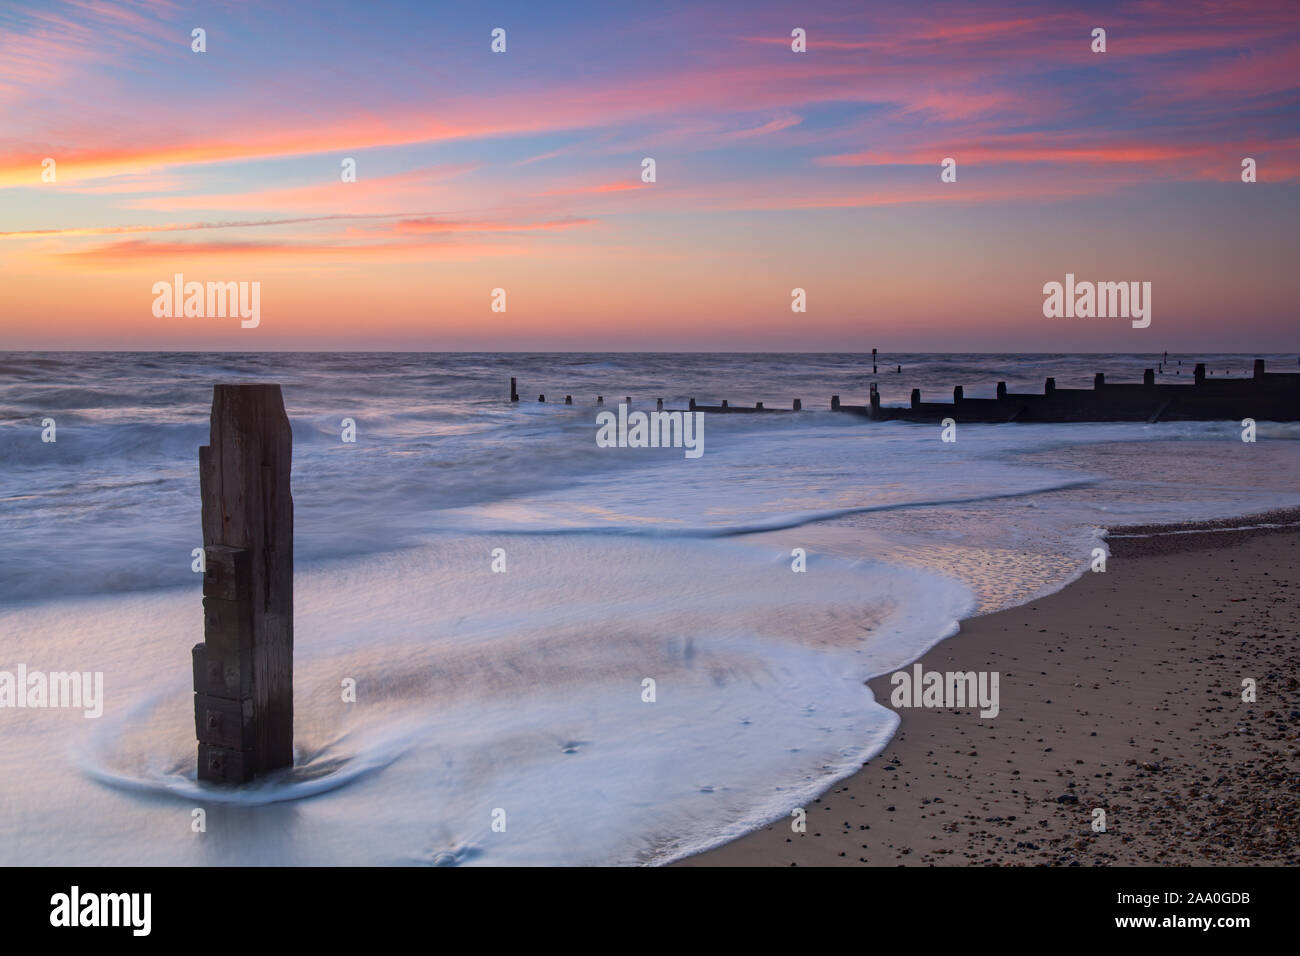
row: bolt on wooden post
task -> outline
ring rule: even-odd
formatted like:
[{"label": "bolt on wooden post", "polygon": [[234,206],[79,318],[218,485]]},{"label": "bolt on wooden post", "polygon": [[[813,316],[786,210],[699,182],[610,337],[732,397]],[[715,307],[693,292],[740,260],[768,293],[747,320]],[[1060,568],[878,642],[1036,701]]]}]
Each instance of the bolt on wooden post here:
[{"label": "bolt on wooden post", "polygon": [[279,385],[214,385],[209,444],[198,449],[206,569],[203,586],[205,640],[193,648],[196,735],[198,739],[198,779],[217,782],[245,782],[262,773],[292,765],[293,707],[293,509],[290,487],[292,436]]}]

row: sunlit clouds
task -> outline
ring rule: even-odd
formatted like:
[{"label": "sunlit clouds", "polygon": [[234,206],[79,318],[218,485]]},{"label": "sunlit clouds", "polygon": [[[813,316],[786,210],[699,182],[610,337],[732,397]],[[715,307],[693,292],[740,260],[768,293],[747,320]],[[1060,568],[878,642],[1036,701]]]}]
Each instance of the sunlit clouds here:
[{"label": "sunlit clouds", "polygon": [[[1289,347],[1300,192],[1300,13],[1293,3],[1156,2],[1062,7],[1004,1],[984,4],[673,4],[648,10],[599,4],[459,10],[441,5],[259,5],[77,2],[8,7],[0,15],[0,292],[5,347],[864,349],[1264,349]],[[1045,279],[1084,270],[1154,283],[1163,307],[1140,344],[1123,327],[1045,321],[1039,308]],[[155,279],[209,268],[263,286],[262,322],[256,330],[216,329],[197,320],[154,318],[147,289]],[[790,315],[789,289],[808,288],[808,313]],[[509,287],[510,312],[490,314],[488,294]],[[507,53],[491,53],[489,32],[500,25],[510,33]],[[1094,27],[1107,29],[1107,52],[1089,50]],[[939,162],[956,159],[956,182],[940,182]],[[1241,182],[1243,158],[1258,162],[1258,182]],[[807,53],[791,51],[792,28],[806,30]],[[191,51],[190,30],[206,29],[206,52]]]}]

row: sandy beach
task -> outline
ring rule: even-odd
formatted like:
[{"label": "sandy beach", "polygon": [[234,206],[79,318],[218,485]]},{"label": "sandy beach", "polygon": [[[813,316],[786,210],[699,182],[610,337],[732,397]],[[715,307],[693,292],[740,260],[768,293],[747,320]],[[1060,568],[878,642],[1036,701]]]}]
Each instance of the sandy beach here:
[{"label": "sandy beach", "polygon": [[[925,671],[997,671],[1000,675],[1000,714],[983,720],[975,709],[901,708],[901,728],[882,753],[806,807],[806,831],[795,832],[789,817],[680,864],[728,866],[804,865],[1274,865],[1300,862],[1300,770],[1297,766],[1297,732],[1300,728],[1300,563],[1296,559],[1298,511],[1202,524],[1112,529],[1106,572],[1088,573],[1064,590],[1028,604],[963,622],[960,632],[921,658]],[[889,675],[868,682],[878,701],[890,700]],[[1245,678],[1256,681],[1256,703],[1242,701]],[[1105,832],[1094,831],[1095,809],[1105,812]]]}]

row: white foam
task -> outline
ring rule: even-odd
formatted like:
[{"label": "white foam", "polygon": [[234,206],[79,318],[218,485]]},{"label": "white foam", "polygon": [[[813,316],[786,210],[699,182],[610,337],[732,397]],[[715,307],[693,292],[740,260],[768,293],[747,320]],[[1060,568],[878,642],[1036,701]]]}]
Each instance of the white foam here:
[{"label": "white foam", "polygon": [[[31,827],[91,864],[118,860],[119,847],[98,829],[106,814],[141,841],[138,862],[177,863],[192,860],[196,837],[156,801],[244,813],[274,802],[297,808],[292,838],[270,841],[248,821],[201,839],[221,842],[223,856],[257,864],[319,863],[341,853],[356,863],[660,863],[781,815],[866,759],[889,739],[897,718],[874,702],[863,680],[913,657],[955,627],[971,598],[956,582],[925,572],[815,556],[809,573],[793,574],[786,554],[733,542],[674,543],[541,537],[512,539],[507,575],[480,574],[490,541],[458,535],[437,546],[302,574],[297,585],[296,718],[306,761],[290,775],[231,792],[195,783],[190,689],[173,677],[161,683],[139,673],[139,660],[183,662],[199,625],[188,595],[153,595],[147,600],[99,599],[6,612],[0,622],[26,654],[67,661],[98,645],[110,706],[102,723],[74,729],[76,760],[49,756],[24,768],[1,766]],[[18,752],[44,752],[69,726],[37,719],[16,731],[31,744]],[[49,861],[49,839],[0,849],[5,862]],[[344,676],[357,680],[358,704],[343,704],[339,689]],[[646,676],[658,683],[655,703],[640,698]],[[492,810],[507,812],[506,833],[491,830]],[[84,812],[64,816],[57,803],[73,800]]]}]

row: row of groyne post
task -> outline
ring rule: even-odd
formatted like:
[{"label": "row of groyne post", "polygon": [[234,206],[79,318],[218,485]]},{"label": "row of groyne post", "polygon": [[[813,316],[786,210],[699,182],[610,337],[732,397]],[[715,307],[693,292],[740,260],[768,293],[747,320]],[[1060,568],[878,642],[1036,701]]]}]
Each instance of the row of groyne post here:
[{"label": "row of groyne post", "polygon": [[[656,401],[656,411],[695,411],[713,413],[784,413],[799,412],[803,410],[800,398],[793,398],[791,407],[767,406],[763,401],[751,406],[732,405],[724,398],[718,406],[698,403],[695,398],[690,398],[686,409],[666,409],[663,397],[658,397]],[[510,390],[511,402],[516,403],[521,401],[517,390],[517,378],[512,376]],[[600,407],[605,405],[604,395],[598,395],[595,400],[595,406]],[[572,395],[565,395],[563,401],[564,405],[574,405]],[[628,395],[621,400],[630,407],[633,399]],[[537,403],[546,403],[545,394],[538,394]]]},{"label": "row of groyne post", "polygon": [[[1092,388],[1057,388],[1055,377],[1046,377],[1043,393],[1010,393],[1005,382],[997,382],[995,398],[967,398],[961,385],[954,386],[952,401],[923,401],[920,388],[913,388],[908,406],[883,405],[876,384],[871,382],[866,404],[845,404],[839,395],[830,396],[830,410],[882,421],[939,422],[946,420],[983,423],[1035,422],[1041,423],[1130,421],[1139,422],[1252,419],[1275,421],[1300,421],[1300,373],[1266,372],[1264,359],[1255,359],[1251,377],[1207,377],[1205,363],[1196,364],[1191,383],[1157,383],[1155,368],[1146,369],[1141,383],[1108,382],[1101,371],[1095,374]],[[718,405],[698,402],[693,396],[684,410],[712,413],[788,413],[804,411],[800,398],[793,399],[789,408],[758,402],[752,406],[736,405],[723,398]],[[510,400],[518,403],[517,378],[511,377]],[[656,410],[665,410],[663,398],[656,398]],[[574,405],[572,395],[564,395],[564,405]],[[597,396],[595,405],[604,406],[604,396]],[[537,402],[547,401],[542,393]],[[631,406],[631,396],[623,400]]]}]

